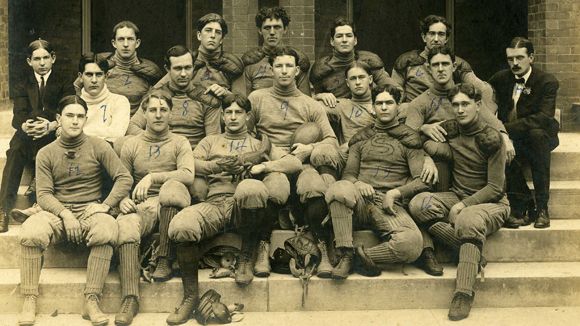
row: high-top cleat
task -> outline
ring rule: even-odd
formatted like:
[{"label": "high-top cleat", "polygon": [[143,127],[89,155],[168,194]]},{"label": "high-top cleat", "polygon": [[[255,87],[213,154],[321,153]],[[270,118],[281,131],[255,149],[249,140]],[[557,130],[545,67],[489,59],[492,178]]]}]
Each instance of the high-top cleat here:
[{"label": "high-top cleat", "polygon": [[534,224],[534,228],[546,228],[550,227],[550,217],[547,208],[543,208],[545,209],[539,209],[538,211],[536,220]]},{"label": "high-top cleat", "polygon": [[320,250],[321,253],[320,262],[317,268],[317,273],[316,275],[321,278],[331,278],[333,269],[333,267],[330,262],[328,254],[326,242],[324,241],[319,241],[317,245]]},{"label": "high-top cleat", "polygon": [[471,296],[467,294],[460,292],[456,292],[452,300],[450,308],[448,314],[448,318],[453,321],[456,321],[464,319],[468,317],[474,300],[474,294]]},{"label": "high-top cleat", "polygon": [[350,273],[352,269],[353,262],[354,252],[353,248],[348,248],[342,247],[338,249],[340,253],[340,257],[337,265],[333,268],[332,273],[332,278],[336,280],[343,280],[347,278]]},{"label": "high-top cleat", "polygon": [[152,278],[157,282],[164,282],[171,279],[172,277],[173,272],[170,260],[166,257],[159,257],[155,270],[151,275]]},{"label": "high-top cleat", "polygon": [[428,274],[435,276],[443,276],[443,267],[438,261],[432,248],[424,248],[424,249],[416,263],[418,267],[425,271]]},{"label": "high-top cleat", "polygon": [[270,247],[270,243],[267,241],[261,240],[258,245],[257,255],[256,260],[254,266],[254,275],[258,277],[267,277],[270,275],[271,269],[269,255]]},{"label": "high-top cleat", "polygon": [[90,320],[93,326],[103,326],[108,324],[109,320],[106,314],[104,314],[100,308],[99,303],[99,297],[95,294],[89,294],[85,296],[85,302],[83,307],[82,318],[86,320]]},{"label": "high-top cleat", "polygon": [[356,272],[364,276],[371,277],[381,276],[381,270],[367,255],[364,250],[364,247],[358,247],[354,250],[356,251],[355,260]]},{"label": "high-top cleat", "polygon": [[34,325],[35,321],[36,311],[36,305],[37,295],[25,295],[24,301],[21,312],[19,316],[18,326],[29,326]]},{"label": "high-top cleat", "polygon": [[197,298],[193,296],[188,296],[183,299],[180,306],[176,308],[174,312],[170,313],[166,320],[167,324],[172,325],[180,325],[186,323],[189,319],[193,318],[193,314],[198,305],[199,302]]},{"label": "high-top cleat", "polygon": [[236,271],[235,280],[237,284],[241,286],[245,286],[249,285],[252,281],[254,276],[253,265],[251,253],[246,252],[242,252],[239,257],[238,264]]},{"label": "high-top cleat", "polygon": [[124,326],[129,325],[132,323],[134,317],[138,314],[139,310],[139,303],[137,297],[130,295],[132,296],[126,296],[123,300],[119,313],[115,317],[115,324],[120,326]]}]

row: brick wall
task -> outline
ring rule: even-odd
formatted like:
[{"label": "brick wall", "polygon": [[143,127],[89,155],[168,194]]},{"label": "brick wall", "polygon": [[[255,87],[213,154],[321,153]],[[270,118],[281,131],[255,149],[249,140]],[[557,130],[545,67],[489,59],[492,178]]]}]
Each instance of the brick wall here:
[{"label": "brick wall", "polygon": [[8,103],[9,93],[8,78],[9,74],[8,67],[8,0],[0,0],[0,108]]},{"label": "brick wall", "polygon": [[280,0],[280,6],[284,7],[290,16],[291,20],[286,39],[286,44],[293,46],[301,50],[312,60],[315,58],[315,32],[314,28],[315,22],[315,0]]},{"label": "brick wall", "polygon": [[228,24],[229,30],[230,31],[228,35],[224,40],[224,50],[240,56],[248,50],[257,46],[258,42],[258,36],[255,25],[254,19],[258,9],[258,0],[223,0],[223,15]]},{"label": "brick wall", "polygon": [[580,103],[580,3],[576,0],[529,0],[528,7],[529,36],[534,44],[536,53],[535,65],[540,69],[554,74],[560,83],[560,87],[556,106],[562,111],[563,129],[567,131],[580,131],[580,112],[573,112],[572,107],[574,103]]}]

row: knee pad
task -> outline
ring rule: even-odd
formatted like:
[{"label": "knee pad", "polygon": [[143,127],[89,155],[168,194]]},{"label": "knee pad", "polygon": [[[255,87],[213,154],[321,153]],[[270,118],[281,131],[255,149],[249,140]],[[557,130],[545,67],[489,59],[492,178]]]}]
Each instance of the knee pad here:
[{"label": "knee pad", "polygon": [[317,168],[323,166],[328,166],[336,170],[339,166],[341,161],[341,157],[336,146],[329,144],[318,144],[313,150],[310,157],[310,161],[313,166]]},{"label": "knee pad", "polygon": [[419,258],[423,249],[423,239],[421,233],[418,229],[406,229],[405,232],[398,233],[398,236],[392,238],[391,241],[395,240],[394,247],[401,261],[408,263],[412,262]]},{"label": "knee pad", "polygon": [[424,192],[418,194],[411,199],[408,206],[408,210],[410,214],[415,221],[420,224],[425,224],[429,222],[434,219],[427,217],[425,213],[428,212],[430,199],[433,194],[428,192]]},{"label": "knee pad", "polygon": [[46,214],[52,214],[46,211],[42,211],[29,217],[22,225],[21,230],[19,236],[19,240],[20,244],[31,247],[38,247],[44,250],[47,248],[50,243],[51,238],[53,231],[51,226],[47,219],[47,216],[43,216]]},{"label": "knee pad", "polygon": [[311,198],[324,196],[328,186],[316,170],[310,168],[305,170],[299,175],[296,186],[296,192],[300,197],[300,202],[304,203]]},{"label": "knee pad", "polygon": [[325,196],[326,203],[329,204],[334,201],[340,202],[341,203],[352,209],[355,205],[358,197],[358,193],[354,184],[349,181],[344,180],[340,180],[331,185],[327,190]]},{"label": "knee pad", "polygon": [[139,215],[135,213],[125,215],[121,215],[117,218],[118,230],[118,238],[117,243],[119,246],[124,244],[131,243],[140,243],[140,237],[141,239],[140,230],[140,219]]},{"label": "knee pad", "polygon": [[202,202],[203,200],[204,202],[207,197],[207,196],[209,189],[208,181],[203,177],[199,177],[197,175],[194,179],[193,183],[188,189],[190,194],[194,199],[194,201]]},{"label": "knee pad", "polygon": [[[483,243],[486,238],[486,232],[487,230],[485,222],[482,218],[473,218],[473,213],[463,211],[456,216],[454,223],[456,232],[456,236],[462,241],[465,239],[474,239]],[[464,210],[469,209],[465,208]]]},{"label": "knee pad", "polygon": [[269,195],[269,200],[278,205],[284,205],[287,201],[290,194],[290,183],[287,176],[285,174],[278,172],[273,172],[266,175],[262,182],[266,187],[268,191]]},{"label": "knee pad", "polygon": [[118,237],[118,225],[115,219],[110,215],[102,213],[97,213],[90,217],[95,220],[91,225],[86,237],[87,245],[89,247],[109,244],[115,247],[117,243]]},{"label": "knee pad", "polygon": [[268,190],[262,181],[251,179],[245,179],[239,183],[236,189],[233,197],[238,207],[242,209],[250,209],[265,208],[269,195]]},{"label": "knee pad", "polygon": [[173,180],[169,180],[161,186],[159,194],[159,201],[160,205],[165,206],[172,206],[180,208],[184,208],[191,205],[191,198],[188,190],[186,186],[180,182]]}]

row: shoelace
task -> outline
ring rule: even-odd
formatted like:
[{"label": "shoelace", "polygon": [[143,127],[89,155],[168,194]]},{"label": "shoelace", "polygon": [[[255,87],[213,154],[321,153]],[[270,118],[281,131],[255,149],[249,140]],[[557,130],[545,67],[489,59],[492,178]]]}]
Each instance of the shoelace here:
[{"label": "shoelace", "polygon": [[130,304],[131,300],[130,298],[126,298],[122,303],[121,312],[124,313],[128,312],[131,305]]}]

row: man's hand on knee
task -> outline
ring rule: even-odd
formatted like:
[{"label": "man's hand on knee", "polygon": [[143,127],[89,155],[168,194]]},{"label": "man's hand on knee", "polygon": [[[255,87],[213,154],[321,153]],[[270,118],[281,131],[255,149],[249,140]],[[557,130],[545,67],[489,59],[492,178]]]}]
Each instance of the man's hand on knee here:
[{"label": "man's hand on knee", "polygon": [[121,201],[119,205],[120,211],[124,214],[126,214],[135,213],[137,208],[135,203],[131,198],[127,197]]},{"label": "man's hand on knee", "polygon": [[85,219],[95,214],[100,213],[108,213],[111,207],[106,204],[94,203],[90,203],[85,209],[83,214]]},{"label": "man's hand on knee", "polygon": [[64,226],[68,241],[72,242],[79,245],[82,241],[82,232],[80,223],[78,219],[74,216],[70,210],[65,209],[60,213],[60,217],[62,218]]}]

